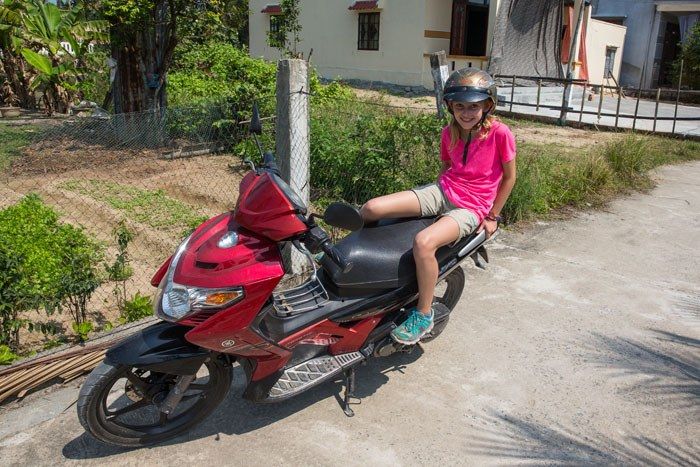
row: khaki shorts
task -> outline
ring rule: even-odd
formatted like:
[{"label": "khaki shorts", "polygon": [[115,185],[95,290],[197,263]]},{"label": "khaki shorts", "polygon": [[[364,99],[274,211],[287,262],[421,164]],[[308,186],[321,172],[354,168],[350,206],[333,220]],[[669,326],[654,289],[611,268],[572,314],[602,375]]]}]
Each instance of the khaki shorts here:
[{"label": "khaki shorts", "polygon": [[472,211],[454,206],[446,197],[439,186],[436,184],[429,184],[412,190],[418,198],[422,216],[447,216],[455,220],[459,226],[459,237],[457,241],[468,235],[478,227],[478,218]]}]

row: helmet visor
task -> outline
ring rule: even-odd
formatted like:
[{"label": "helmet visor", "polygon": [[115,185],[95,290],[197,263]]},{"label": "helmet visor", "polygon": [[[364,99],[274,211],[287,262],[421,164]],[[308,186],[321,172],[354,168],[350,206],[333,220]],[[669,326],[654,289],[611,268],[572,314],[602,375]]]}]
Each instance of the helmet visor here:
[{"label": "helmet visor", "polygon": [[451,86],[446,88],[445,88],[443,96],[445,100],[449,101],[468,102],[479,102],[492,98],[491,93],[488,88],[473,86]]}]

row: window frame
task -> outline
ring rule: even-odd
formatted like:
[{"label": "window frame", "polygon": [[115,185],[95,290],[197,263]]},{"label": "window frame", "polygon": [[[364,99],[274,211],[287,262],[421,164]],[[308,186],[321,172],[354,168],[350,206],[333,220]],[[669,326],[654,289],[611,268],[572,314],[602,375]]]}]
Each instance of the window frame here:
[{"label": "window frame", "polygon": [[279,37],[279,31],[280,21],[283,15],[279,14],[269,14],[269,37],[273,38],[273,33],[276,37],[274,43],[273,43],[272,39],[270,45],[274,47],[284,47],[284,37]]},{"label": "window frame", "polygon": [[[370,51],[379,51],[379,42],[381,18],[379,11],[373,11],[371,12],[358,12],[358,27],[357,50]],[[376,39],[369,38],[369,27],[376,24]],[[363,26],[365,27],[365,37],[363,37]],[[372,21],[376,17],[376,22]],[[363,19],[365,19],[364,24],[363,23]]]}]

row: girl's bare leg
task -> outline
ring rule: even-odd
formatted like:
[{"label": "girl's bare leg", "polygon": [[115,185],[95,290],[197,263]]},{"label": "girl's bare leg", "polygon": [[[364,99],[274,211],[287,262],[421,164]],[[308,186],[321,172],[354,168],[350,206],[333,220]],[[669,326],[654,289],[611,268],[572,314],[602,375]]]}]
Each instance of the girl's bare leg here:
[{"label": "girl's bare leg", "polygon": [[417,234],[414,241],[413,252],[416,264],[419,295],[417,309],[424,314],[430,314],[431,307],[439,270],[435,254],[438,248],[456,241],[459,235],[459,224],[453,219],[445,215],[433,224]]},{"label": "girl's bare leg", "polygon": [[370,222],[385,218],[415,217],[420,216],[421,212],[419,201],[415,193],[411,191],[405,191],[371,199],[364,204],[360,211],[365,222]]}]

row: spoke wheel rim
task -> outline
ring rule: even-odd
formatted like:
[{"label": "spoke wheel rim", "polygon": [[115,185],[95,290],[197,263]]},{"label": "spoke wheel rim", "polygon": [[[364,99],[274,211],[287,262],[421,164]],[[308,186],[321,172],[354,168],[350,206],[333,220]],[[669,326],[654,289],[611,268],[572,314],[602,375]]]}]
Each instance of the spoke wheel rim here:
[{"label": "spoke wheel rim", "polygon": [[[98,419],[103,428],[114,435],[122,436],[127,432],[132,436],[156,436],[163,435],[176,430],[196,416],[199,411],[207,404],[207,394],[217,387],[217,374],[211,363],[205,363],[200,370],[207,368],[206,383],[199,382],[199,376],[188,388],[183,399],[169,416],[157,410],[156,403],[162,401],[174,383],[175,376],[155,373],[143,380],[144,371],[140,376],[136,373],[134,368],[124,367],[102,391],[98,412]],[[123,419],[145,409],[153,412],[148,423],[134,423]],[[116,388],[124,380],[133,385],[132,390],[140,396],[139,400],[133,401],[130,396],[123,391]],[[117,409],[111,409],[109,397],[120,393],[116,400],[125,399],[131,403]],[[183,403],[188,407],[182,410]]]}]

